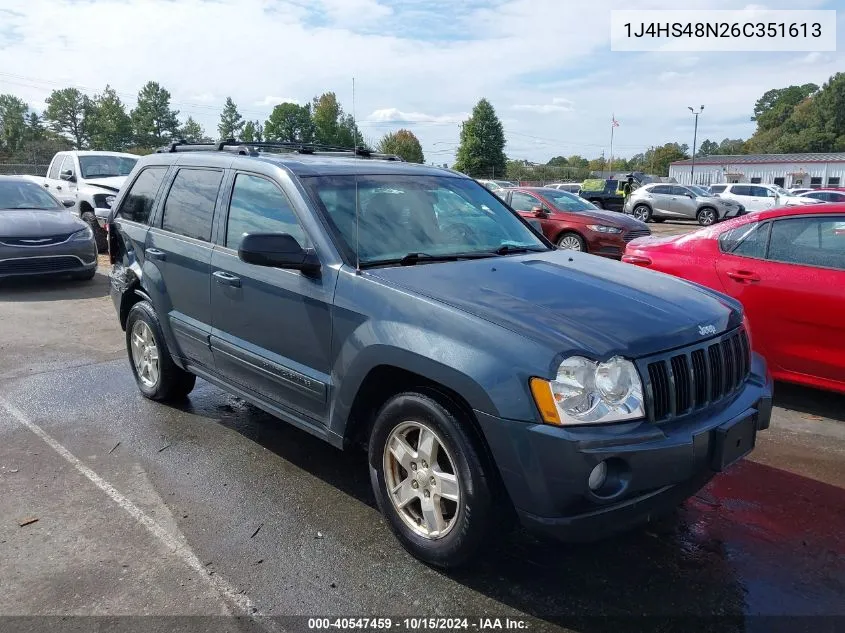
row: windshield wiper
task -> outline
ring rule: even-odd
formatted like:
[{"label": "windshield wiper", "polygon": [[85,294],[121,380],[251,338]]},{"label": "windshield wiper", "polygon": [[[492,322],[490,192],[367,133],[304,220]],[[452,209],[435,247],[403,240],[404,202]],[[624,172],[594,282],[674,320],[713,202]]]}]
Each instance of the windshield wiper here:
[{"label": "windshield wiper", "polygon": [[546,250],[523,246],[517,246],[509,244],[504,244],[492,252],[497,255],[504,255],[525,253],[532,252],[541,252]]},{"label": "windshield wiper", "polygon": [[481,252],[452,253],[437,255],[430,254],[422,252],[414,252],[408,253],[400,258],[387,259],[367,261],[360,264],[360,268],[366,268],[378,266],[398,265],[403,266],[410,266],[418,263],[439,262],[456,261],[464,259],[476,259],[493,257],[496,254],[489,252],[483,251]]}]

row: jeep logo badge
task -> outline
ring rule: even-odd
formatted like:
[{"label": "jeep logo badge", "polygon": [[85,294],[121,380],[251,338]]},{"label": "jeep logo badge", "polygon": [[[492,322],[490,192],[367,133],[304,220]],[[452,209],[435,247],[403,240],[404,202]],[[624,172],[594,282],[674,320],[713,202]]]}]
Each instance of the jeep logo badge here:
[{"label": "jeep logo badge", "polygon": [[714,335],[718,332],[714,325],[707,325],[705,326],[699,326],[698,328],[700,335],[704,336],[709,335]]}]

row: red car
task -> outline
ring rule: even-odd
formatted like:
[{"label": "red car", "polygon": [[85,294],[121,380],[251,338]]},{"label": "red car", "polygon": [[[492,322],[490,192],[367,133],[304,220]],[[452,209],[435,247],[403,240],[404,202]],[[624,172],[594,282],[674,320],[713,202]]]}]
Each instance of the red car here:
[{"label": "red car", "polygon": [[767,358],[773,376],[777,379],[845,393],[845,204],[827,204],[809,207],[802,206],[767,210],[740,217],[683,236],[638,239],[628,245],[622,261],[679,276],[722,292],[742,301],[750,324],[754,349]]},{"label": "red car", "polygon": [[544,235],[560,248],[581,251],[616,259],[621,258],[627,243],[636,238],[650,235],[651,231],[646,224],[629,216],[614,212],[601,210],[580,196],[561,190],[549,188],[513,188],[497,192],[499,196],[523,217],[539,220]]}]

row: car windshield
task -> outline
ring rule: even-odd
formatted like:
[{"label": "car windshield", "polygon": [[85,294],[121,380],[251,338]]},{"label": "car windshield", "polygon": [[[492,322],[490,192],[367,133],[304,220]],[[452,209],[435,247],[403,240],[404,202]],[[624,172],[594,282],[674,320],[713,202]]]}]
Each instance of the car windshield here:
[{"label": "car windshield", "polygon": [[778,195],[783,196],[789,196],[793,194],[791,194],[782,188],[776,185],[770,185],[770,188],[775,191]]},{"label": "car windshield", "polygon": [[21,209],[55,210],[64,208],[48,193],[35,183],[15,180],[0,180],[0,210]]},{"label": "car windshield", "polygon": [[493,182],[500,186],[506,188],[513,187],[517,186],[515,184],[509,181],[495,180]]},{"label": "car windshield", "polygon": [[92,155],[88,156],[80,156],[79,159],[82,177],[87,179],[98,178],[127,176],[132,170],[137,162],[137,158],[119,156],[99,155]]},{"label": "car windshield", "polygon": [[559,210],[570,212],[578,212],[598,210],[592,203],[581,197],[563,190],[551,190],[543,192],[543,196],[549,200]]},{"label": "car windshield", "polygon": [[692,190],[696,195],[701,196],[707,197],[711,197],[714,195],[710,191],[704,188],[697,186],[689,186],[688,188]]},{"label": "car windshield", "polygon": [[515,215],[498,199],[473,180],[439,176],[385,175],[344,175],[302,178],[311,196],[329,220],[349,259],[358,261],[362,264],[392,263],[409,255],[414,255],[413,262],[419,261],[466,257],[503,255],[511,252],[544,251],[549,249],[519,217]]}]

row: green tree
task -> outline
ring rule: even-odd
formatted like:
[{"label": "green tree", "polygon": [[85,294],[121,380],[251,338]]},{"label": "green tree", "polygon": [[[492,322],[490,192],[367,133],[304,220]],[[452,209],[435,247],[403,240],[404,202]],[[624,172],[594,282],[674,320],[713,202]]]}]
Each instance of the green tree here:
[{"label": "green tree", "polygon": [[315,130],[315,124],[312,119],[311,108],[309,104],[301,106],[297,104],[287,102],[275,106],[270,116],[265,123],[263,130],[263,136],[267,141],[296,142],[309,143],[314,140]]},{"label": "green tree", "polygon": [[255,142],[262,142],[264,139],[264,128],[257,119],[256,121],[247,121],[241,134],[241,140],[248,143]]},{"label": "green tree", "polygon": [[401,129],[397,131],[388,133],[384,135],[377,145],[377,151],[382,153],[398,155],[406,161],[416,163],[424,163],[424,155],[420,142],[414,133],[405,129]]},{"label": "green tree", "polygon": [[67,134],[72,138],[76,149],[84,149],[88,143],[90,115],[93,109],[93,105],[90,98],[75,88],[66,88],[59,90],[54,90],[46,100],[47,107],[44,113],[45,118],[49,121],[52,129],[59,133]]},{"label": "green tree", "polygon": [[141,147],[150,148],[161,146],[178,133],[179,123],[178,118],[179,110],[172,110],[170,106],[171,93],[156,82],[151,81],[144,85],[138,95],[137,104],[130,114],[136,144]]},{"label": "green tree", "polygon": [[571,155],[567,160],[569,166],[582,169],[587,169],[589,165],[589,160],[579,155]]},{"label": "green tree", "polygon": [[482,98],[473,109],[470,118],[462,124],[459,146],[457,150],[454,168],[473,177],[490,178],[502,177],[506,170],[506,158],[504,153],[505,141],[503,127],[492,105],[486,98]]},{"label": "green tree", "polygon": [[759,131],[776,128],[781,125],[789,118],[796,107],[807,98],[817,92],[819,88],[816,84],[808,83],[800,86],[793,85],[785,88],[768,90],[754,105],[754,115],[750,119],[757,122]]},{"label": "green tree", "polygon": [[36,112],[30,112],[25,119],[26,129],[25,136],[27,144],[44,140],[46,133],[42,120]]},{"label": "green tree", "polygon": [[246,124],[231,97],[227,97],[220,119],[218,126],[218,131],[221,139],[239,138],[240,134]]},{"label": "green tree", "polygon": [[555,156],[547,162],[547,166],[564,166],[568,165],[567,157],[559,156]]},{"label": "green tree", "polygon": [[339,122],[343,116],[343,111],[334,92],[327,92],[313,99],[311,106],[311,111],[314,128],[314,138],[317,143],[329,145],[339,145],[338,141],[339,131]]},{"label": "green tree", "polygon": [[26,103],[14,95],[3,93],[0,97],[0,149],[11,153],[21,148],[26,138],[27,127],[26,118],[28,107]]},{"label": "green tree", "polygon": [[589,169],[596,172],[600,171],[604,171],[607,167],[607,161],[604,157],[600,157],[595,159],[590,160],[588,164]]},{"label": "green tree", "polygon": [[199,123],[190,116],[189,116],[178,130],[178,136],[188,142],[195,143],[200,143],[210,141],[206,136],[204,129]]},{"label": "green tree", "polygon": [[653,166],[652,171],[655,175],[668,176],[669,166],[672,162],[689,158],[688,151],[688,147],[686,144],[668,143],[664,145],[654,148],[650,162]]},{"label": "green tree", "polygon": [[719,150],[719,144],[706,138],[700,145],[697,154],[696,152],[696,157],[701,157],[718,154]]},{"label": "green tree", "polygon": [[733,139],[725,138],[719,143],[717,153],[721,155],[735,155],[747,153],[746,148],[746,142],[742,139]]},{"label": "green tree", "polygon": [[90,138],[91,147],[96,150],[119,151],[124,151],[132,140],[132,125],[124,105],[114,89],[107,85],[103,92],[93,99],[88,116],[87,126]]}]

